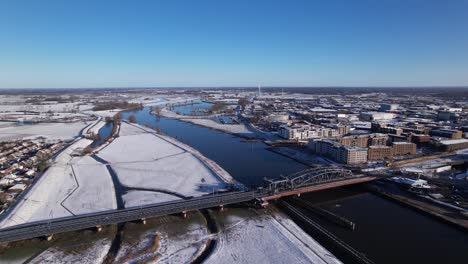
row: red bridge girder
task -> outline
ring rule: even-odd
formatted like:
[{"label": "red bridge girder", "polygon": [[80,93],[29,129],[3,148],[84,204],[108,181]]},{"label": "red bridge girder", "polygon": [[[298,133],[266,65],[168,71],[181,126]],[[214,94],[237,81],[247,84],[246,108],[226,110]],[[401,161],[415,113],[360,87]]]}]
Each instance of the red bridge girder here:
[{"label": "red bridge girder", "polygon": [[312,186],[299,189],[295,190],[280,192],[279,193],[268,196],[262,197],[262,199],[267,201],[269,200],[273,200],[288,196],[297,195],[299,194],[311,192],[335,188],[343,186],[355,184],[372,181],[378,178],[376,177],[372,177],[368,176],[370,177],[363,177],[352,179],[344,180],[328,183]]}]

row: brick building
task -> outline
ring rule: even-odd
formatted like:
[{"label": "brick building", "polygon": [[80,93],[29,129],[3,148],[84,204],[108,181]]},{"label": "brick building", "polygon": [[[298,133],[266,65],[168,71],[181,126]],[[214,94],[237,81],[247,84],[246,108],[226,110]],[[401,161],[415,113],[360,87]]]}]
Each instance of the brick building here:
[{"label": "brick building", "polygon": [[392,144],[393,152],[394,156],[408,155],[412,155],[416,154],[416,144],[412,143],[404,142],[393,142]]},{"label": "brick building", "polygon": [[385,123],[375,123],[375,122],[371,124],[371,128],[372,132],[379,133],[390,134],[397,135],[401,135],[402,132],[403,134],[403,129],[399,128],[394,128],[396,127],[389,126]]},{"label": "brick building", "polygon": [[335,160],[341,163],[348,164],[358,164],[367,162],[367,149],[363,148],[346,146],[339,146],[341,147],[337,148],[336,153]]},{"label": "brick building", "polygon": [[435,136],[448,138],[453,139],[461,139],[463,134],[462,131],[458,130],[439,129],[435,129],[430,131],[430,135]]},{"label": "brick building", "polygon": [[413,134],[411,138],[412,143],[418,144],[422,144],[430,142],[431,138],[429,135],[421,134]]},{"label": "brick building", "polygon": [[370,146],[368,150],[367,160],[385,160],[392,159],[393,157],[393,148],[388,146]]},{"label": "brick building", "polygon": [[461,149],[468,148],[468,139],[459,139],[455,140],[446,140],[440,141],[440,143],[442,150],[447,151],[453,151]]},{"label": "brick building", "polygon": [[366,134],[362,135],[350,136],[343,137],[339,140],[340,144],[346,146],[352,146],[364,148],[369,146],[382,145],[386,145],[387,140],[389,136],[382,134]]}]

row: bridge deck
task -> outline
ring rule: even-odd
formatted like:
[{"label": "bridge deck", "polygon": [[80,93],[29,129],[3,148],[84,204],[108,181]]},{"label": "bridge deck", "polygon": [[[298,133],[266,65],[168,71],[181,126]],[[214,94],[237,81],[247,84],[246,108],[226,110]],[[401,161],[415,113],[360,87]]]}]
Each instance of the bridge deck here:
[{"label": "bridge deck", "polygon": [[318,191],[328,189],[335,188],[343,186],[355,184],[372,181],[376,179],[376,177],[363,177],[361,178],[351,179],[340,181],[332,182],[324,184],[316,185],[308,187],[293,190],[281,192],[273,195],[266,196],[261,199],[265,200],[273,200],[278,199],[282,197],[296,195],[303,193]]},{"label": "bridge deck", "polygon": [[337,179],[327,178],[320,182],[309,183],[311,186],[305,186],[294,189],[288,189],[276,192],[275,194],[274,190],[261,189],[254,191],[249,191],[235,192],[204,196],[185,200],[127,208],[120,210],[113,210],[88,214],[59,218],[23,224],[1,229],[0,230],[0,242],[9,242],[51,235],[53,234],[79,230],[100,226],[133,221],[141,219],[204,209],[227,205],[252,201],[259,198],[266,200],[277,199],[286,196],[327,189],[374,180],[377,177],[357,176]]}]

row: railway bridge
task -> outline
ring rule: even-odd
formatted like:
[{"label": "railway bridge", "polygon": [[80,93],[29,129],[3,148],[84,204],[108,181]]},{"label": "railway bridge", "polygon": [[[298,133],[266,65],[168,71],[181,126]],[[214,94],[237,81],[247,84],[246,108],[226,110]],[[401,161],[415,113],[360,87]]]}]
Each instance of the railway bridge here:
[{"label": "railway bridge", "polygon": [[92,228],[100,230],[102,226],[146,219],[147,218],[180,213],[184,214],[188,212],[203,209],[221,207],[228,205],[249,202],[256,202],[263,206],[267,205],[268,201],[278,199],[282,197],[332,188],[375,180],[378,176],[357,175],[346,169],[325,167],[327,168],[313,168],[276,179],[266,179],[267,184],[254,190],[234,191],[207,195],[184,200],[178,200],[169,202],[132,207],[118,210],[111,210],[33,222],[22,224],[0,229],[0,242],[8,242],[41,237],[51,238],[53,234]]}]

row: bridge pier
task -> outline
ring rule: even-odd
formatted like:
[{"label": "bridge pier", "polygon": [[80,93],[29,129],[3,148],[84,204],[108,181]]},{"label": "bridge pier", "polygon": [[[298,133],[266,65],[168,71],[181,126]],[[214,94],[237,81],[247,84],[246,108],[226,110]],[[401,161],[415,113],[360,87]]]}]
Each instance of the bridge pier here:
[{"label": "bridge pier", "polygon": [[264,209],[268,207],[269,204],[268,201],[265,200],[261,198],[258,198],[256,199],[254,205],[255,203],[256,208],[260,208]]},{"label": "bridge pier", "polygon": [[222,212],[224,211],[224,205],[219,205],[221,213]]},{"label": "bridge pier", "polygon": [[53,234],[49,235],[48,235],[43,238],[47,241],[51,241],[53,238]]},{"label": "bridge pier", "polygon": [[95,228],[96,232],[101,232],[103,228],[102,227],[101,225],[97,225]]},{"label": "bridge pier", "polygon": [[188,211],[183,211],[182,213],[182,217],[185,219],[188,217],[187,212]]},{"label": "bridge pier", "polygon": [[146,222],[146,218],[141,218],[140,220],[143,225],[144,225],[148,222]]}]

